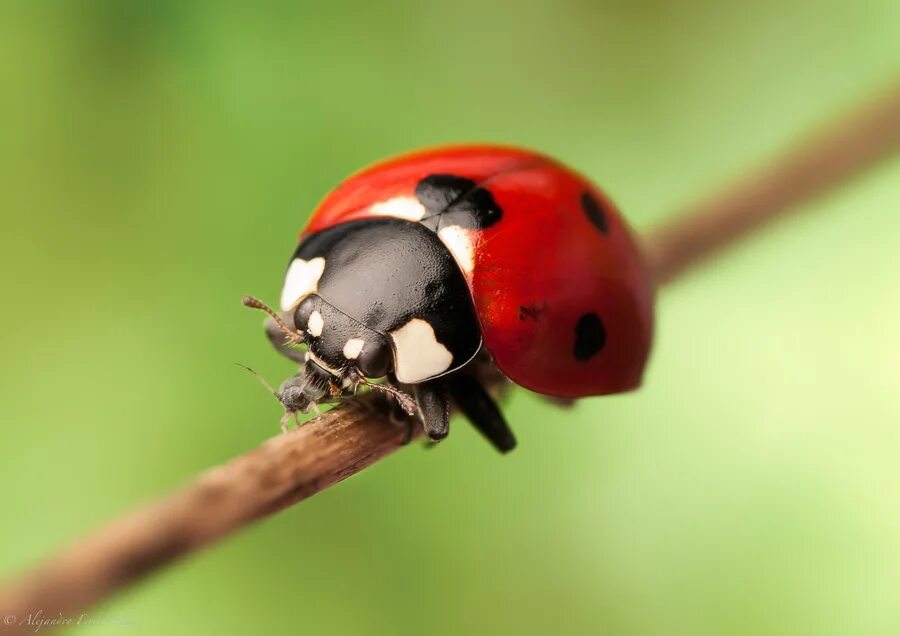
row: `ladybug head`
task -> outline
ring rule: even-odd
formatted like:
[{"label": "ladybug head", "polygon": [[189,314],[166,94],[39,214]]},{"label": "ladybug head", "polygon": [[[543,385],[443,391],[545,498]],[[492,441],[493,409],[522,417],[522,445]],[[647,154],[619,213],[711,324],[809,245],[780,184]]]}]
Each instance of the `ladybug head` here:
[{"label": "ladybug head", "polygon": [[383,378],[393,371],[393,359],[392,350],[386,338],[330,305],[317,295],[311,294],[298,305],[293,316],[295,328],[291,328],[279,314],[257,299],[250,297],[244,297],[244,305],[267,312],[285,335],[287,345],[306,345],[307,349],[300,372],[283,383],[277,392],[272,391],[283,405],[287,414],[306,413],[320,402],[336,401],[343,396],[355,393],[360,384],[392,394],[407,413],[412,413],[413,403],[410,397],[388,386],[371,383],[369,379]]},{"label": "ladybug head", "polygon": [[384,336],[370,329],[354,318],[337,309],[316,294],[310,294],[298,305],[294,313],[294,321],[297,332],[303,333],[303,342],[308,346],[307,367],[310,374],[329,374],[334,380],[340,382],[349,379],[355,382],[360,378],[382,378],[392,371],[393,359],[390,345]]}]

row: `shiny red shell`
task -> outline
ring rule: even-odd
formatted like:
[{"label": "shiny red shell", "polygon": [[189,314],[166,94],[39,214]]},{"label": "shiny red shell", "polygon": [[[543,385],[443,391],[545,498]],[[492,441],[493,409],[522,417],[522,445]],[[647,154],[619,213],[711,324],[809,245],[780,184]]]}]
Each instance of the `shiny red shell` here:
[{"label": "shiny red shell", "polygon": [[[313,214],[301,237],[346,221],[383,216],[384,202],[399,198],[414,200],[417,183],[432,174],[452,175],[469,179],[488,190],[502,210],[500,222],[483,229],[468,231],[473,261],[464,270],[482,329],[484,345],[501,371],[517,384],[542,394],[561,397],[578,397],[627,391],[639,387],[651,345],[653,325],[653,289],[633,235],[609,198],[586,179],[553,159],[527,150],[484,145],[428,149],[384,161],[351,176],[327,196]],[[591,326],[603,333],[589,333],[587,351],[578,338],[586,317]]]}]

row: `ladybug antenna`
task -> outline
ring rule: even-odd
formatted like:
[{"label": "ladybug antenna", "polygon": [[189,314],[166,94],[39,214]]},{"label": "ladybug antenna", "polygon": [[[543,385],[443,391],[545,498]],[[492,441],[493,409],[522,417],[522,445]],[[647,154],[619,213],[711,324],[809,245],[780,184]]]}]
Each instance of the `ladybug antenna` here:
[{"label": "ladybug antenna", "polygon": [[244,296],[242,299],[242,304],[248,307],[261,310],[268,314],[274,320],[276,324],[286,335],[290,343],[294,344],[298,344],[302,342],[302,332],[298,330],[290,328],[286,322],[282,319],[280,315],[262,301],[252,296]]},{"label": "ladybug antenna", "polygon": [[278,392],[276,392],[270,384],[266,381],[264,377],[253,369],[247,366],[237,362],[235,362],[236,365],[245,369],[256,377],[263,386],[274,396],[281,402],[281,399]]},{"label": "ladybug antenna", "polygon": [[396,399],[402,409],[407,415],[412,416],[416,414],[418,409],[414,400],[409,394],[382,383],[373,383],[361,375],[358,381],[371,389],[391,395]]},{"label": "ladybug antenna", "polygon": [[[264,377],[253,369],[240,363],[235,362],[236,365],[245,369],[256,377],[259,381],[279,402],[286,411],[280,420],[279,425],[283,433],[287,433],[288,429],[287,425],[292,418],[296,425],[300,426],[299,414],[296,410],[290,409],[283,399],[281,394],[273,389],[273,387],[266,381]],[[312,407],[315,408],[314,402]],[[316,407],[317,414],[319,413]]]}]

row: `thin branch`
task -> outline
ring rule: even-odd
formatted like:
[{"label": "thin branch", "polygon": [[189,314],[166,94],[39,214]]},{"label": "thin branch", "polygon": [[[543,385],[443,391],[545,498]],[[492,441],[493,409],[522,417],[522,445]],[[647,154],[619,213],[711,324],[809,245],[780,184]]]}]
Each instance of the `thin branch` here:
[{"label": "thin branch", "polygon": [[820,196],[882,160],[895,155],[900,147],[900,81],[878,97],[864,104],[847,116],[797,144],[794,148],[747,177],[724,189],[714,196],[677,214],[650,235],[646,243],[646,253],[657,283],[663,284],[776,217]]},{"label": "thin branch", "polygon": [[[204,474],[173,495],[110,524],[58,554],[41,567],[7,584],[0,592],[0,616],[15,616],[21,621],[41,609],[45,617],[70,616],[181,557],[202,548],[258,519],[294,504],[362,470],[401,447],[404,431],[391,422],[376,395],[368,394],[351,404],[335,408],[296,429],[271,439],[258,448]],[[764,169],[712,199],[682,213],[646,238],[646,249],[652,272],[659,283],[667,282],[697,262],[778,215],[827,191],[900,149],[900,87],[896,87],[885,96],[768,165]],[[11,631],[29,627],[12,624]]]},{"label": "thin branch", "polygon": [[140,509],[108,525],[54,557],[51,561],[0,591],[0,621],[11,614],[22,620],[41,609],[45,617],[69,616],[107,597],[113,592],[188,553],[193,552],[250,523],[300,501],[364,469],[400,447],[405,430],[390,421],[377,394],[365,394],[355,402],[335,408],[297,428],[266,441],[262,446],[202,475],[174,495]]}]

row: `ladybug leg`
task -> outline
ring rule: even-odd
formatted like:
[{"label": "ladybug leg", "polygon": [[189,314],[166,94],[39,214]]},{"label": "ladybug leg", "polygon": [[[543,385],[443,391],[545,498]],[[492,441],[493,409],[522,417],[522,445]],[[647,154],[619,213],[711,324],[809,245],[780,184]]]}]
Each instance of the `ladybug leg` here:
[{"label": "ladybug leg", "polygon": [[445,438],[449,431],[449,397],[446,385],[442,382],[434,381],[415,385],[414,392],[416,403],[418,407],[418,417],[429,440],[436,442]]},{"label": "ladybug leg", "polygon": [[[401,390],[394,387],[396,380],[392,377],[383,383],[372,383],[363,376],[359,376],[359,383],[368,387],[376,393],[376,397],[380,403],[380,408],[386,408],[390,423],[403,429],[403,436],[401,440],[401,445],[406,445],[411,441],[416,420],[413,416],[418,410],[414,399]],[[348,395],[345,399],[353,403],[353,398]]]},{"label": "ladybug leg", "polygon": [[[285,434],[289,432],[288,425],[289,422],[293,417],[296,421],[296,413],[286,412],[285,413],[278,423],[283,434]],[[299,426],[299,422],[297,425]]]},{"label": "ladybug leg", "polygon": [[404,445],[409,444],[412,439],[416,420],[408,415],[400,404],[395,400],[390,398],[389,394],[382,393],[384,400],[384,404],[387,410],[390,423],[395,426],[403,429],[403,435],[399,444]]},{"label": "ladybug leg", "polygon": [[450,395],[460,410],[470,421],[494,446],[499,452],[505,453],[516,447],[516,439],[495,402],[484,388],[482,384],[472,377],[462,373],[452,375],[448,380]]}]

